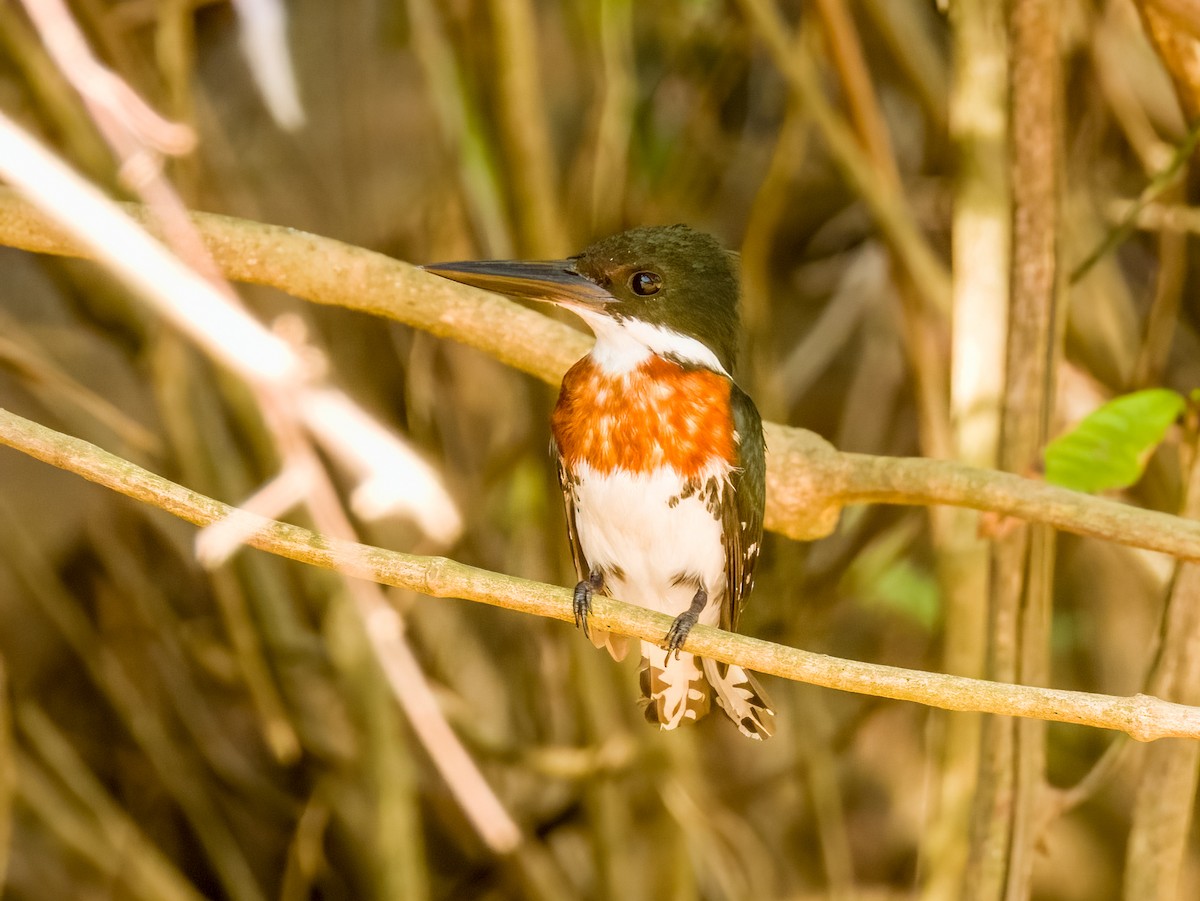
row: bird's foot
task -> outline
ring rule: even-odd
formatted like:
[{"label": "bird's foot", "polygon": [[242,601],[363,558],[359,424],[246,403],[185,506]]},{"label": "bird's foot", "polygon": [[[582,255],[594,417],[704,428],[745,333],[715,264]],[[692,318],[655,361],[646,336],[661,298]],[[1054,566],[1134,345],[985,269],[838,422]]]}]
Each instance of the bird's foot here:
[{"label": "bird's foot", "polygon": [[677,659],[691,629],[696,624],[698,617],[689,610],[676,617],[669,630],[665,640],[668,658],[673,652]]},{"label": "bird's foot", "polygon": [[582,629],[584,635],[590,639],[588,620],[590,614],[593,595],[603,589],[603,573],[599,570],[592,570],[588,578],[581,581],[575,586],[573,598],[573,608],[575,623],[577,627]]},{"label": "bird's foot", "polygon": [[707,604],[708,596],[704,588],[700,587],[694,596],[689,609],[676,617],[666,635],[665,642],[668,658],[673,652],[677,660],[684,644],[692,628],[696,625],[700,614]]}]

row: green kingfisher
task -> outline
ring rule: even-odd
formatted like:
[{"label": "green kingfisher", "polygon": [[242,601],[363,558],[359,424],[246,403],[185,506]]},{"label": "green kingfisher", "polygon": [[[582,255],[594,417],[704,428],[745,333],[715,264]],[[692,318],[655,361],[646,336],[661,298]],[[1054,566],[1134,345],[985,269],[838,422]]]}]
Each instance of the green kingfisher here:
[{"label": "green kingfisher", "polygon": [[553,303],[578,315],[596,335],[594,348],[566,373],[552,418],[553,445],[564,499],[568,535],[579,580],[574,592],[575,622],[597,647],[606,647],[618,661],[625,656],[625,638],[588,628],[592,596],[598,592],[676,617],[660,646],[643,640],[641,680],[646,718],[666,730],[708,714],[713,698],[744,735],[761,740],[772,735],[774,712],[755,678],[747,670],[680,651],[690,630],[697,622],[733,630],[750,591],[761,542],[765,492],[765,447],[760,414],[731,376],[739,331],[737,258],[709,235],[680,225],[634,229],[595,243],[566,260],[457,262],[425,266],[425,270],[458,282],[517,297]]}]

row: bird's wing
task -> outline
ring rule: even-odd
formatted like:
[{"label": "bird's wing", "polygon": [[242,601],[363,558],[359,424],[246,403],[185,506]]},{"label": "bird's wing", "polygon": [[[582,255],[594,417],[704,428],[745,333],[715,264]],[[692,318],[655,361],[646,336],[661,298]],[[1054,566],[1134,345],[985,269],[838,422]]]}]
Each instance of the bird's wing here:
[{"label": "bird's wing", "polygon": [[727,593],[721,619],[722,628],[735,629],[746,599],[753,586],[753,579],[762,539],[765,492],[765,443],[760,416],[753,402],[736,384],[732,384],[730,400],[738,442],[739,467],[730,475],[730,490],[725,490],[722,502],[723,533],[725,537]]},{"label": "bird's wing", "polygon": [[575,516],[575,506],[571,484],[571,477],[565,466],[556,446],[552,443],[552,451],[557,462],[560,487],[562,491],[568,539],[574,565],[579,579],[583,580],[588,578],[590,573],[590,566],[583,553],[579,539]]}]

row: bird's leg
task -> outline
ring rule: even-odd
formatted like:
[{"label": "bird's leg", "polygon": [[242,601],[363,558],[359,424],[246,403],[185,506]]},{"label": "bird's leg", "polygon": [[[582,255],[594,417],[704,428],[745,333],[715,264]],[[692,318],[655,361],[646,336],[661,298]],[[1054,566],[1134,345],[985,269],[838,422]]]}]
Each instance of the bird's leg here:
[{"label": "bird's leg", "polygon": [[590,638],[588,622],[593,595],[603,589],[604,581],[603,571],[594,567],[590,572],[588,578],[581,581],[575,586],[573,600],[573,608],[576,627],[581,628],[586,638]]},{"label": "bird's leg", "polygon": [[688,609],[675,618],[666,636],[666,647],[668,658],[673,651],[678,660],[680,650],[692,628],[698,621],[699,616],[707,605],[708,601],[708,594],[702,585],[697,590]]}]

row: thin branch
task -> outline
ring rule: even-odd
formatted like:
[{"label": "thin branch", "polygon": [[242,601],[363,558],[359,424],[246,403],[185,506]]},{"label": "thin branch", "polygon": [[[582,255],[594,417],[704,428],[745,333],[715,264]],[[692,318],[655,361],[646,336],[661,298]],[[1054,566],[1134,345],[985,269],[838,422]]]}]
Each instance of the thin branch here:
[{"label": "thin branch", "polygon": [[[684,649],[706,657],[751,668],[760,672],[823,687],[919,703],[944,709],[1038,718],[1122,731],[1143,742],[1168,737],[1200,738],[1200,709],[1144,695],[1125,697],[1005,684],[835,658],[699,625],[690,634]],[[346,575],[416,591],[430,596],[462,598],[563,621],[573,621],[571,592],[567,589],[482,570],[445,558],[410,555],[328,537],[289,524],[253,517],[258,527],[247,542],[253,547],[304,563],[334,569]],[[55,431],[0,409],[0,443],[201,526],[232,516],[251,516],[170,481],[84,441]],[[596,597],[591,620],[598,629],[651,641],[661,641],[670,624],[669,616],[608,598]]]},{"label": "thin branch", "polygon": [[1185,139],[1175,150],[1167,165],[1151,179],[1137,200],[1125,207],[1116,225],[1107,232],[1102,240],[1070,274],[1069,283],[1075,285],[1093,268],[1096,263],[1132,234],[1143,220],[1143,213],[1176,182],[1200,142],[1200,122],[1196,122],[1190,129]]},{"label": "thin branch", "polygon": [[1131,219],[1136,229],[1152,231],[1168,231],[1180,233],[1200,234],[1200,209],[1179,203],[1170,203],[1156,202],[1145,204],[1140,200],[1115,200],[1106,205],[1106,214],[1110,222],[1118,224],[1126,220]]},{"label": "thin branch", "polygon": [[[988,511],[1048,525],[1072,533],[1166,553],[1183,559],[1196,560],[1200,545],[1200,523],[1161,512],[1148,510],[1077,492],[1013,474],[977,468],[953,462],[911,458],[891,458],[829,451],[837,461],[816,475],[841,479],[839,485],[830,494],[841,503],[939,504]],[[844,474],[833,475],[838,466],[845,466]]]},{"label": "thin branch", "polygon": [[[556,385],[568,368],[589,350],[591,339],[579,331],[498,296],[427,275],[411,265],[374,252],[296,230],[213,214],[193,213],[194,222],[223,272],[232,280],[272,286],[300,298],[384,316],[479,349],[504,363]],[[976,509],[1048,524],[1065,531],[1200,561],[1200,522],[1074,492],[1031,479],[948,461],[841,453],[813,432],[768,423],[768,528],[798,540],[813,540],[832,533],[843,505],[866,503],[941,505]],[[65,236],[28,203],[0,187],[0,244],[37,252],[84,258],[90,254]],[[125,212],[145,223],[144,207],[125,203]]]}]

